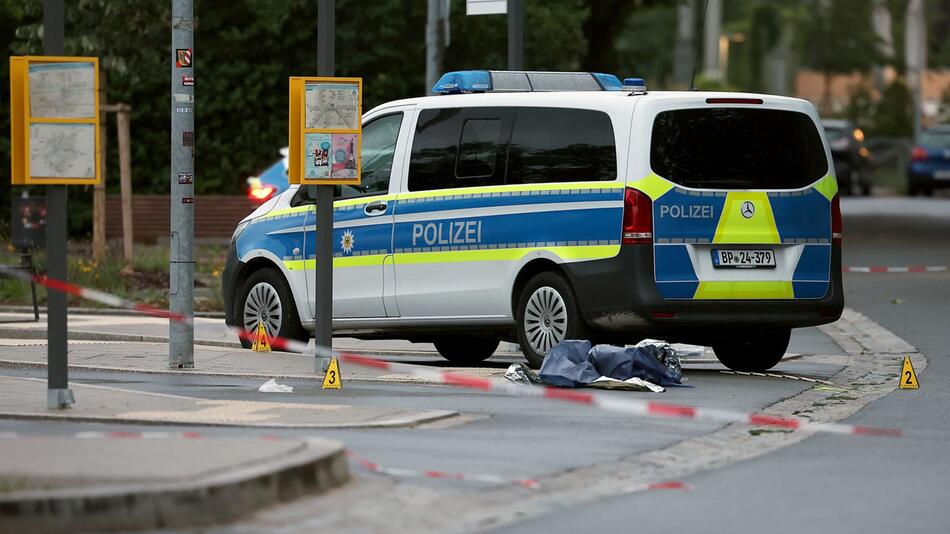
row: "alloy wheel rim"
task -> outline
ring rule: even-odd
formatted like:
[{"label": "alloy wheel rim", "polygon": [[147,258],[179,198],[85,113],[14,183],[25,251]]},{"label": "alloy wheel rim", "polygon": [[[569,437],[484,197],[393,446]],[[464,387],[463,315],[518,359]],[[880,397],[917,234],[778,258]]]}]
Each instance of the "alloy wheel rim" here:
[{"label": "alloy wheel rim", "polygon": [[534,352],[544,355],[555,345],[564,340],[566,336],[568,319],[566,306],[562,297],[556,290],[547,285],[536,290],[529,298],[525,306],[523,322],[524,329],[528,343]]},{"label": "alloy wheel rim", "polygon": [[268,336],[277,336],[280,331],[282,316],[282,308],[279,295],[273,286],[265,282],[261,282],[252,287],[245,300],[244,309],[244,327],[246,331],[255,332],[259,323],[264,323]]}]

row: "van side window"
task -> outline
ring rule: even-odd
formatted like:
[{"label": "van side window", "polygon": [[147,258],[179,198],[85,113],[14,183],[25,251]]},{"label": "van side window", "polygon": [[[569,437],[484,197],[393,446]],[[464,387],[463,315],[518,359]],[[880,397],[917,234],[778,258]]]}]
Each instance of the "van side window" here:
[{"label": "van side window", "polygon": [[617,161],[614,135],[611,120],[607,114],[599,111],[561,108],[542,108],[524,107],[517,110],[512,133],[508,161],[507,184],[544,183],[578,181],[611,181],[617,178]]},{"label": "van side window", "polygon": [[446,108],[424,110],[420,112],[412,147],[409,166],[408,189],[414,191],[503,184],[505,176],[505,161],[513,108]]},{"label": "van side window", "polygon": [[456,177],[461,178],[489,177],[495,174],[495,164],[498,147],[499,136],[501,132],[501,121],[497,119],[470,119],[465,121],[462,131],[456,168]]}]

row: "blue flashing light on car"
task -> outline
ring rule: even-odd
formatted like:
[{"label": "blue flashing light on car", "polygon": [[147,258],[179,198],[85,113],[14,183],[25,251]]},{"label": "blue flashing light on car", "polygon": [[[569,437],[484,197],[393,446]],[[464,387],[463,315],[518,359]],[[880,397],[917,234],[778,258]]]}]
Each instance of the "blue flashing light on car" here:
[{"label": "blue flashing light on car", "polygon": [[433,93],[442,95],[453,94],[492,92],[541,92],[564,91],[620,91],[622,86],[618,77],[612,74],[583,72],[551,72],[469,70],[471,71],[453,71],[444,74],[433,87]]},{"label": "blue flashing light on car", "polygon": [[491,91],[492,87],[491,79],[489,71],[483,71],[473,70],[471,71],[457,71],[445,73],[438,81],[433,88],[433,92],[437,94],[454,94]]},{"label": "blue flashing light on car", "polygon": [[604,91],[619,91],[623,88],[617,75],[603,73],[592,73],[592,74],[600,84]]},{"label": "blue flashing light on car", "polygon": [[622,89],[625,91],[630,91],[636,93],[646,93],[646,84],[642,78],[624,78]]}]

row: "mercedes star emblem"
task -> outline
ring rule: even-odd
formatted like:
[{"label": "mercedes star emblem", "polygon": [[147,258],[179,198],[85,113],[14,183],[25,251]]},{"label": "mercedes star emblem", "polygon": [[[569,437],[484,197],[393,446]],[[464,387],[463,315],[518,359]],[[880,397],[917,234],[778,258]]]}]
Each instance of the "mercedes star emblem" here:
[{"label": "mercedes star emblem", "polygon": [[755,208],[754,204],[750,201],[744,201],[741,207],[741,213],[743,217],[748,219],[752,217],[755,213]]}]

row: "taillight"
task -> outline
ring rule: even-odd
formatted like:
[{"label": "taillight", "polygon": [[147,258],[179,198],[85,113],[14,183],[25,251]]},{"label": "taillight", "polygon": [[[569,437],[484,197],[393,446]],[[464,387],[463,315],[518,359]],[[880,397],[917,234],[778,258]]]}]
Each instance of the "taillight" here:
[{"label": "taillight", "polygon": [[920,161],[928,159],[928,153],[924,148],[920,147],[913,147],[911,154],[911,160],[916,161]]},{"label": "taillight", "polygon": [[831,203],[832,213],[832,220],[831,224],[832,230],[832,243],[835,244],[840,245],[842,241],[842,220],[840,206],[840,199],[837,193],[833,198]]},{"label": "taillight", "polygon": [[269,199],[276,191],[276,188],[272,186],[254,186],[248,189],[248,196],[251,200],[262,201]]},{"label": "taillight", "polygon": [[653,239],[652,206],[652,201],[645,193],[628,187],[625,191],[622,236],[622,244],[652,244]]},{"label": "taillight", "polygon": [[763,104],[763,100],[758,98],[748,98],[721,97],[717,98],[707,98],[706,101],[707,104]]}]

